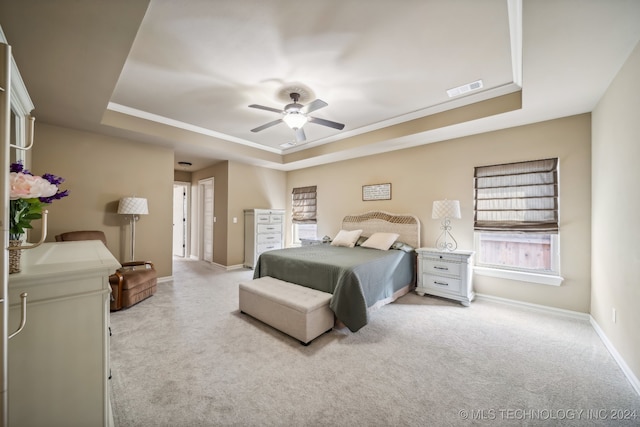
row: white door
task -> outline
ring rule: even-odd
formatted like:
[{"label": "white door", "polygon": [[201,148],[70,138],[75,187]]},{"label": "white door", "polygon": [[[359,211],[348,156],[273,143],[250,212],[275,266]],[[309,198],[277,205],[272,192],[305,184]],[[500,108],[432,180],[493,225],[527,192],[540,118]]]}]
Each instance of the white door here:
[{"label": "white door", "polygon": [[201,232],[202,246],[202,259],[209,262],[213,262],[213,248],[214,226],[214,183],[213,178],[200,181],[201,196],[202,204],[201,214],[202,222]]},{"label": "white door", "polygon": [[184,257],[186,256],[186,251],[187,209],[187,187],[183,184],[174,184],[173,203],[173,256]]}]

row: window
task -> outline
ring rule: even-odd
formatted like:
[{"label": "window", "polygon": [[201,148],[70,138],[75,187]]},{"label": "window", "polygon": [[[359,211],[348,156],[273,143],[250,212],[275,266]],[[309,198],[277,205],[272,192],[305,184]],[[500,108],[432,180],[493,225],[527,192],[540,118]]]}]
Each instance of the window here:
[{"label": "window", "polygon": [[559,284],[558,280],[536,279],[538,275],[559,277],[558,212],[558,158],[490,166],[476,167],[474,175],[474,219],[476,262],[477,267],[511,271],[515,274],[499,276],[522,280],[553,284]]},{"label": "window", "polygon": [[316,201],[317,199],[317,186],[309,186],[307,187],[294,188],[292,192],[292,213],[293,233],[292,244],[299,244],[301,239],[317,239]]},{"label": "window", "polygon": [[313,240],[317,239],[317,224],[293,224],[293,242],[300,245],[301,239],[309,239]]}]

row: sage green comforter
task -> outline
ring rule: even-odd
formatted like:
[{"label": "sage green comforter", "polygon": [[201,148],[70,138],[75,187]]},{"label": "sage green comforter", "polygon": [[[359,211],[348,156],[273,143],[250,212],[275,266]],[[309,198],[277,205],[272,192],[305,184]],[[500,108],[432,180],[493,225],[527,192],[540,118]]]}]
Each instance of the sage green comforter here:
[{"label": "sage green comforter", "polygon": [[367,309],[380,300],[391,297],[395,292],[405,286],[413,283],[414,279],[415,252],[406,252],[399,250],[382,251],[375,249],[358,247],[350,248],[332,246],[328,244],[323,244],[268,251],[260,255],[255,267],[254,278],[269,276],[282,280],[333,294],[330,305],[339,320],[343,322],[351,331],[355,332],[367,324],[369,319]]}]

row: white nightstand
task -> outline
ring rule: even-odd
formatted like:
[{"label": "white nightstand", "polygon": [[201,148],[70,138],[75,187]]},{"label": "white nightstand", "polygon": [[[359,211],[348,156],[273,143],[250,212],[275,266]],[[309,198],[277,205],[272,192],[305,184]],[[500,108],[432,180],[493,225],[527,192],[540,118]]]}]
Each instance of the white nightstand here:
[{"label": "white nightstand", "polygon": [[301,246],[318,245],[318,244],[329,243],[331,242],[326,241],[321,240],[323,239],[306,239],[302,238],[301,240],[300,238],[301,244]]},{"label": "white nightstand", "polygon": [[421,296],[429,294],[456,300],[461,302],[461,304],[468,307],[475,296],[472,286],[473,251],[462,251],[458,250],[450,252],[440,250],[433,248],[420,248],[416,250],[418,254],[418,271],[416,293]]}]

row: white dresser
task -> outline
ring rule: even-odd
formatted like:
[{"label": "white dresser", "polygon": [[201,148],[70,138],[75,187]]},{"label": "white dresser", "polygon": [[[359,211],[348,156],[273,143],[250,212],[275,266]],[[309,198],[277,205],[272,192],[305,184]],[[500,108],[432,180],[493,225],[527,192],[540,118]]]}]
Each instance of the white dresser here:
[{"label": "white dresser", "polygon": [[447,298],[459,301],[465,306],[469,306],[475,295],[472,285],[473,251],[457,251],[447,252],[432,248],[420,248],[416,250],[418,254],[418,271],[416,293],[422,296],[428,294]]},{"label": "white dresser", "polygon": [[245,249],[244,266],[248,268],[254,268],[260,254],[266,251],[276,249],[280,249],[284,247],[284,210],[276,209],[248,209],[244,210],[245,242]]},{"label": "white dresser", "polygon": [[48,243],[22,252],[22,272],[9,275],[8,291],[10,304],[9,321],[9,334],[18,328],[20,321],[20,294],[27,292],[27,318],[25,328],[8,342],[8,376],[9,426],[106,426],[112,423],[109,399],[109,312],[110,289],[108,276],[121,266],[101,241]]}]

